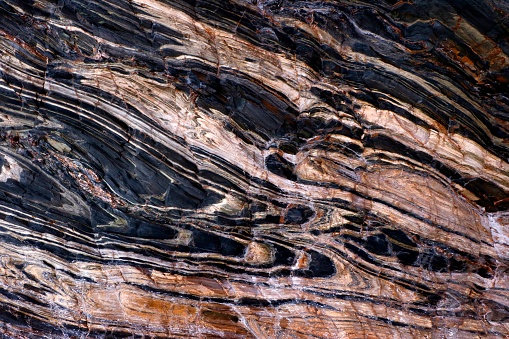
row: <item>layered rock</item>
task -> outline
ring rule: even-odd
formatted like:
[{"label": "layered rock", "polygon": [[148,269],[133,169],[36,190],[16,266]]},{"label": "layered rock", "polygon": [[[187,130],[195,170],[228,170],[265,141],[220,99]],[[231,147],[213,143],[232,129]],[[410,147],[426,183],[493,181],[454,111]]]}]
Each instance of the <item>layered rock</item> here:
[{"label": "layered rock", "polygon": [[334,338],[445,338],[498,337],[509,334],[508,264],[509,256],[509,89],[509,6],[502,0],[368,1],[154,1],[63,1],[0,1],[0,157],[0,316],[2,336],[9,338],[67,337]]}]

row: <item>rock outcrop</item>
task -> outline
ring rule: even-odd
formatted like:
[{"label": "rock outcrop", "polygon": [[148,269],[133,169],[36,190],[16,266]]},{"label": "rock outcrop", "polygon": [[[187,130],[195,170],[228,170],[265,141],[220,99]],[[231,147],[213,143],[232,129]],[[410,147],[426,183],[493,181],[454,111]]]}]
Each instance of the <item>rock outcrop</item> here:
[{"label": "rock outcrop", "polygon": [[503,337],[509,333],[509,4],[503,0],[327,1],[251,0],[103,0],[0,1],[0,332],[3,338],[193,338],[458,338]]}]

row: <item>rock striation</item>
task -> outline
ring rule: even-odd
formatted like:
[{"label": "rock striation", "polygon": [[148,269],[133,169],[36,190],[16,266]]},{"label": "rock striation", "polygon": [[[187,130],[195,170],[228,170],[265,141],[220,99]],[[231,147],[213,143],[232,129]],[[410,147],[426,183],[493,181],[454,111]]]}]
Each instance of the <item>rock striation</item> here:
[{"label": "rock striation", "polygon": [[509,6],[505,0],[326,1],[254,0],[38,0],[28,1],[4,0],[0,2],[0,327],[1,338],[456,338],[505,337],[509,332]]}]

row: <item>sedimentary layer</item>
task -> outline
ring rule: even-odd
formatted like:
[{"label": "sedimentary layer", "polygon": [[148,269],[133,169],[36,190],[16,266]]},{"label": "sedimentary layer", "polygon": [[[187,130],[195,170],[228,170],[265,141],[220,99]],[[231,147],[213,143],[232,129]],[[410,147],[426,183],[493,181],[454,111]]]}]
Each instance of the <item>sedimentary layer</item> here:
[{"label": "sedimentary layer", "polygon": [[5,338],[131,337],[164,338],[450,338],[504,337],[509,331],[509,14],[509,5],[503,0],[330,1],[212,0],[0,1],[0,331]]}]

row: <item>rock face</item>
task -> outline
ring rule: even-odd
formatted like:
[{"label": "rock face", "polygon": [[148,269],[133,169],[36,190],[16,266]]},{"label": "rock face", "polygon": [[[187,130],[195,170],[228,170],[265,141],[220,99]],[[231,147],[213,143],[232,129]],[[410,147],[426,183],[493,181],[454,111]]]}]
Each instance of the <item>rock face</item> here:
[{"label": "rock face", "polygon": [[502,337],[509,334],[509,4],[503,0],[325,1],[249,0],[125,0],[0,1],[0,332],[3,338],[189,338],[459,338]]}]

